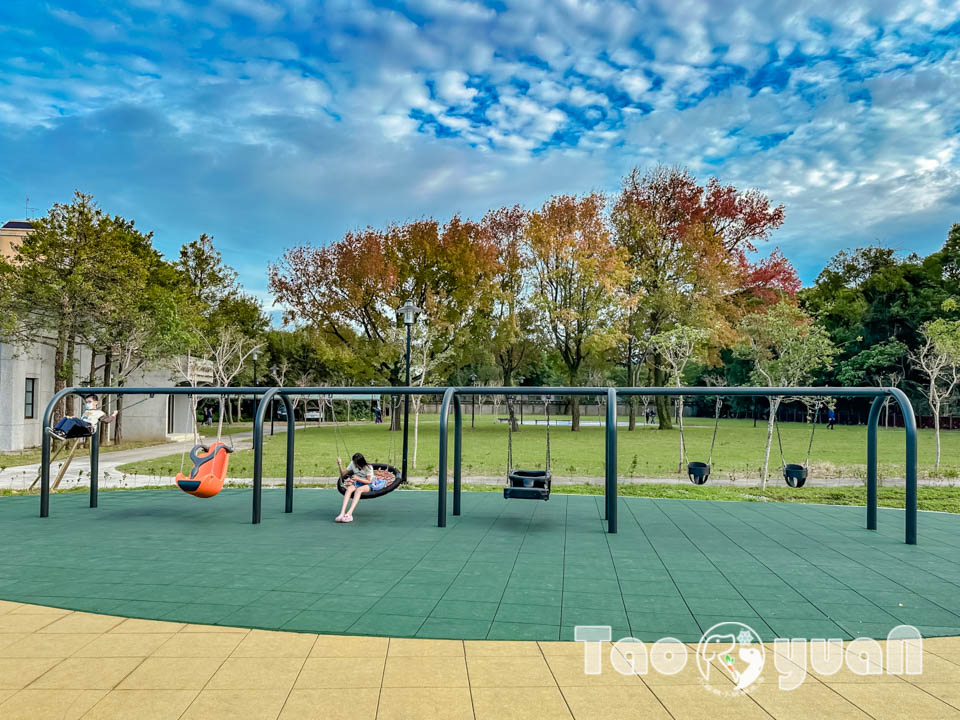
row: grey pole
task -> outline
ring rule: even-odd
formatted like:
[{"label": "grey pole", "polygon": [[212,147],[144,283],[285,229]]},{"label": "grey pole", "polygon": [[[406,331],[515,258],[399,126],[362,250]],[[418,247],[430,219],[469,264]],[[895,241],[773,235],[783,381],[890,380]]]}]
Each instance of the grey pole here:
[{"label": "grey pole", "polygon": [[462,513],[460,512],[461,498],[461,462],[462,440],[462,412],[461,403],[459,395],[454,395],[453,401],[454,405],[455,428],[454,429],[454,463],[453,486],[453,515],[458,516]]},{"label": "grey pole", "polygon": [[91,438],[90,453],[90,495],[89,499],[91,508],[98,508],[99,456],[100,438],[102,430],[102,425],[98,422],[96,431]]}]

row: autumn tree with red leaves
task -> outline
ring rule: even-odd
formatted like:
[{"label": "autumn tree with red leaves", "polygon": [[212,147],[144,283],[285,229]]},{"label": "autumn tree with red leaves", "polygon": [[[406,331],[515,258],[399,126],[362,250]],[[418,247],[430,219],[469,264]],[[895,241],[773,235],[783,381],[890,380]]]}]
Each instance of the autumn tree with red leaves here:
[{"label": "autumn tree with red leaves", "polygon": [[[288,249],[277,263],[268,267],[269,289],[284,308],[283,322],[309,326],[343,353],[345,364],[357,382],[403,384],[403,330],[398,326],[396,310],[409,297],[421,310],[422,332],[417,334],[418,342],[426,344],[415,353],[422,359],[420,374],[437,365],[429,361],[441,357],[452,363],[457,355],[449,350],[468,345],[473,324],[491,308],[491,285],[497,254],[482,226],[455,216],[444,225],[430,219],[395,225],[384,230],[370,229],[347,233],[341,240],[323,248],[305,245]],[[414,372],[414,384],[422,379]]]},{"label": "autumn tree with red leaves", "polygon": [[[783,222],[783,206],[772,207],[767,197],[758,190],[741,191],[714,178],[702,187],[686,169],[658,166],[644,173],[635,168],[624,180],[610,217],[617,245],[626,252],[631,271],[625,291],[638,299],[634,309],[625,318],[627,372],[633,382],[635,363],[648,363],[651,385],[665,385],[667,371],[662,357],[650,338],[678,326],[707,329],[714,352],[733,343],[736,333],[734,328],[752,299],[767,300],[767,294],[795,293],[799,286],[795,271],[779,253],[754,265],[748,255]],[[655,401],[661,429],[672,428],[667,399],[659,396]],[[631,407],[631,428],[635,421],[635,411]]]}]

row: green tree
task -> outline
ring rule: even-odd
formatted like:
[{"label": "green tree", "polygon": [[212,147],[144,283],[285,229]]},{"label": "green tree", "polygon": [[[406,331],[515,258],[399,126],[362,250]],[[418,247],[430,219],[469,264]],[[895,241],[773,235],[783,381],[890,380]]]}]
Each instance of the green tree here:
[{"label": "green tree", "polygon": [[[605,352],[615,347],[620,333],[613,319],[618,309],[628,302],[623,293],[628,271],[621,251],[614,246],[604,216],[604,197],[595,193],[583,196],[555,196],[544,204],[542,208],[529,214],[526,235],[526,245],[530,260],[533,287],[532,300],[548,330],[552,343],[562,362],[570,385],[578,384],[581,367],[590,354]],[[571,431],[580,431],[579,397],[570,398],[572,416]]]},{"label": "green tree", "polygon": [[[926,379],[925,396],[933,416],[936,444],[936,454],[935,469],[939,469],[941,457],[940,416],[943,403],[949,400],[960,381],[960,320],[951,320],[940,318],[924,324],[921,329],[922,342],[915,352],[911,353],[911,359]],[[957,307],[951,300],[945,303],[944,310],[953,310]]]},{"label": "green tree", "polygon": [[[742,341],[736,349],[739,356],[749,360],[752,366],[752,380],[757,385],[771,387],[798,387],[809,383],[817,370],[831,367],[836,349],[825,330],[813,322],[812,318],[796,305],[782,301],[767,311],[746,316],[740,326]],[[769,402],[769,419],[761,481],[762,487],[766,487],[771,446],[778,408],[783,398],[771,396]]]}]

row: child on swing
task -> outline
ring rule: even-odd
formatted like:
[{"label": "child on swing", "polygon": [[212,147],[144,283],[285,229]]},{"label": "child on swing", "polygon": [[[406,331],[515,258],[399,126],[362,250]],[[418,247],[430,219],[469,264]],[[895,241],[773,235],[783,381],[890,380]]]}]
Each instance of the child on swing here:
[{"label": "child on swing", "polygon": [[54,427],[49,430],[51,434],[62,440],[72,437],[78,437],[91,436],[97,432],[97,422],[110,423],[116,418],[117,410],[108,417],[99,407],[99,401],[96,395],[91,394],[84,398],[82,417],[67,416],[60,419]]},{"label": "child on swing", "polygon": [[[337,464],[341,480],[345,482],[345,492],[340,514],[335,518],[335,522],[342,523],[348,523],[353,521],[352,514],[362,495],[367,492],[383,489],[386,485],[386,481],[376,475],[372,466],[361,453],[354,453],[348,466],[344,471],[341,458],[337,456]],[[350,502],[349,510],[346,508]]]}]

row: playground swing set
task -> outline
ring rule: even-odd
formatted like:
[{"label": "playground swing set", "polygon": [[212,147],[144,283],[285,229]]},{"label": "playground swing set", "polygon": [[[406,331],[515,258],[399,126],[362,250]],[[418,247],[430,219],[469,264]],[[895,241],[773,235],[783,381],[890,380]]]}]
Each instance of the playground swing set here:
[{"label": "playground swing set", "polygon": [[[68,394],[125,395],[206,395],[251,394],[263,398],[254,421],[252,523],[261,523],[264,418],[268,400],[278,396],[288,409],[285,513],[293,512],[293,449],[295,437],[290,396],[323,393],[356,394],[374,392],[389,395],[417,394],[443,396],[441,409],[437,527],[446,527],[448,411],[455,409],[453,515],[460,515],[461,408],[459,396],[476,393],[530,396],[582,395],[607,397],[607,417],[605,435],[605,516],[609,533],[617,533],[616,406],[617,397],[657,395],[717,396],[713,388],[592,388],[576,387],[470,388],[347,387],[301,388],[259,387],[228,388],[158,387],[143,388],[67,387],[54,394],[44,411],[40,472],[40,517],[49,517],[50,496],[66,469],[62,466],[56,482],[51,484],[51,422],[55,406]],[[817,411],[830,398],[844,396],[870,398],[872,403],[867,426],[867,529],[876,530],[878,513],[877,432],[881,407],[892,396],[902,409],[906,434],[906,463],[905,543],[917,544],[917,436],[915,416],[908,398],[897,388],[851,387],[806,387],[802,388],[730,387],[723,389],[723,396],[816,397],[806,458],[802,465],[786,463],[778,426],[775,421],[785,483],[799,489],[808,479]],[[195,447],[190,455],[194,465],[189,477],[179,473],[178,488],[199,497],[214,497],[222,488],[231,449],[223,443]],[[549,499],[551,486],[549,421],[544,471],[513,468],[512,437],[508,437],[508,469],[504,499]],[[80,433],[90,439],[90,508],[98,507],[99,469],[99,428]],[[705,479],[710,475],[722,400],[717,398],[710,452],[706,463],[687,462],[688,475]],[[377,464],[394,476],[389,488],[367,497],[383,496],[397,487],[404,479],[392,464]],[[74,453],[83,437],[72,437]]]}]

